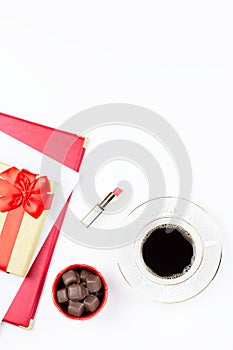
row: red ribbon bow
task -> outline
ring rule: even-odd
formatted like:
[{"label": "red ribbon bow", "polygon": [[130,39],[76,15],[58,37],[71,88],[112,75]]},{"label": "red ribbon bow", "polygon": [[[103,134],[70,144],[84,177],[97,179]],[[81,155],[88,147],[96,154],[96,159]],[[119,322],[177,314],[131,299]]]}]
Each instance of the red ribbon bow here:
[{"label": "red ribbon bow", "polygon": [[41,177],[28,171],[24,169],[20,171],[20,170],[15,167],[11,167],[5,171],[0,174],[0,212],[7,212],[17,208],[22,205],[25,211],[33,217],[38,219],[44,210],[49,209],[52,200],[53,194],[49,193],[51,190],[49,181],[46,176]]}]

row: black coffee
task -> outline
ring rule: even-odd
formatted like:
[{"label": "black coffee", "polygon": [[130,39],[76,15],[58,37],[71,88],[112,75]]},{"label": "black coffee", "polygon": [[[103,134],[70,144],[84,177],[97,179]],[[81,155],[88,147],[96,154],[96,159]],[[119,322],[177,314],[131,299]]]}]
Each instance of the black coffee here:
[{"label": "black coffee", "polygon": [[190,235],[183,229],[181,227],[169,225],[164,225],[155,228],[148,233],[143,242],[142,247],[142,256],[145,263],[150,270],[157,275],[164,278],[176,278],[188,271],[193,261],[194,257],[193,241]]}]

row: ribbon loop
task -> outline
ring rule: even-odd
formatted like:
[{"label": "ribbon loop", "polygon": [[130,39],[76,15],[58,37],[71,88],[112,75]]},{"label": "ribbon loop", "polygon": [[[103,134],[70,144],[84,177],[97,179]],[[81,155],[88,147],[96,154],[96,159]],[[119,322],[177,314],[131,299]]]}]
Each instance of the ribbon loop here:
[{"label": "ribbon loop", "polygon": [[39,218],[43,211],[49,209],[50,207],[53,196],[54,195],[50,193],[51,189],[49,181],[46,176],[39,177],[39,175],[30,172],[24,169],[20,170],[15,167],[11,167],[5,171],[0,174],[0,212],[5,212],[13,210],[17,208],[22,205],[24,210],[30,215],[35,218]]}]

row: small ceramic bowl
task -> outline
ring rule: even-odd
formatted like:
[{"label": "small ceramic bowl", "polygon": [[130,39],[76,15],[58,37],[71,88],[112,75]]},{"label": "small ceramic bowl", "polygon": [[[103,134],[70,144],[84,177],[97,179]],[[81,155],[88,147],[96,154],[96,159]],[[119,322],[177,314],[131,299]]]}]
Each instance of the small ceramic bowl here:
[{"label": "small ceramic bowl", "polygon": [[[93,267],[88,265],[82,264],[74,264],[65,268],[61,271],[58,274],[55,279],[53,283],[52,289],[52,293],[53,301],[58,310],[65,316],[71,319],[78,320],[87,320],[92,318],[95,316],[102,310],[106,303],[108,295],[108,287],[105,279],[102,274]],[[57,291],[60,289],[65,287],[65,286],[62,279],[62,275],[69,270],[73,270],[78,272],[79,273],[83,270],[87,270],[91,272],[91,273],[99,276],[102,282],[103,288],[102,286],[103,292],[103,294],[101,298],[99,298],[100,302],[100,304],[97,309],[93,312],[90,313],[84,312],[84,314],[78,317],[70,315],[68,311],[67,303],[59,303],[57,299]]]}]

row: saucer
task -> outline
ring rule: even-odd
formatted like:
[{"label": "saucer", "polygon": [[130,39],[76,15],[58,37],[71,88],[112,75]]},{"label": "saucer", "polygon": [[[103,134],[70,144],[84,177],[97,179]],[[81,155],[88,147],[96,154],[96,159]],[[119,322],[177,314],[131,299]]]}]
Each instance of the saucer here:
[{"label": "saucer", "polygon": [[[222,249],[218,228],[206,211],[198,205],[188,200],[176,197],[159,197],[151,200],[140,205],[131,212],[127,219],[131,222],[137,217],[139,212],[142,218],[141,227],[137,227],[134,242],[117,250],[117,254],[118,266],[124,278],[132,288],[141,294],[156,301],[164,303],[177,303],[194,297],[204,290],[211,282],[215,277],[221,263]],[[180,227],[190,234],[194,243],[195,251],[195,257],[189,270],[176,278],[163,278],[151,272],[146,265],[142,256],[142,245],[147,234],[152,230],[163,225],[170,225]]]}]

